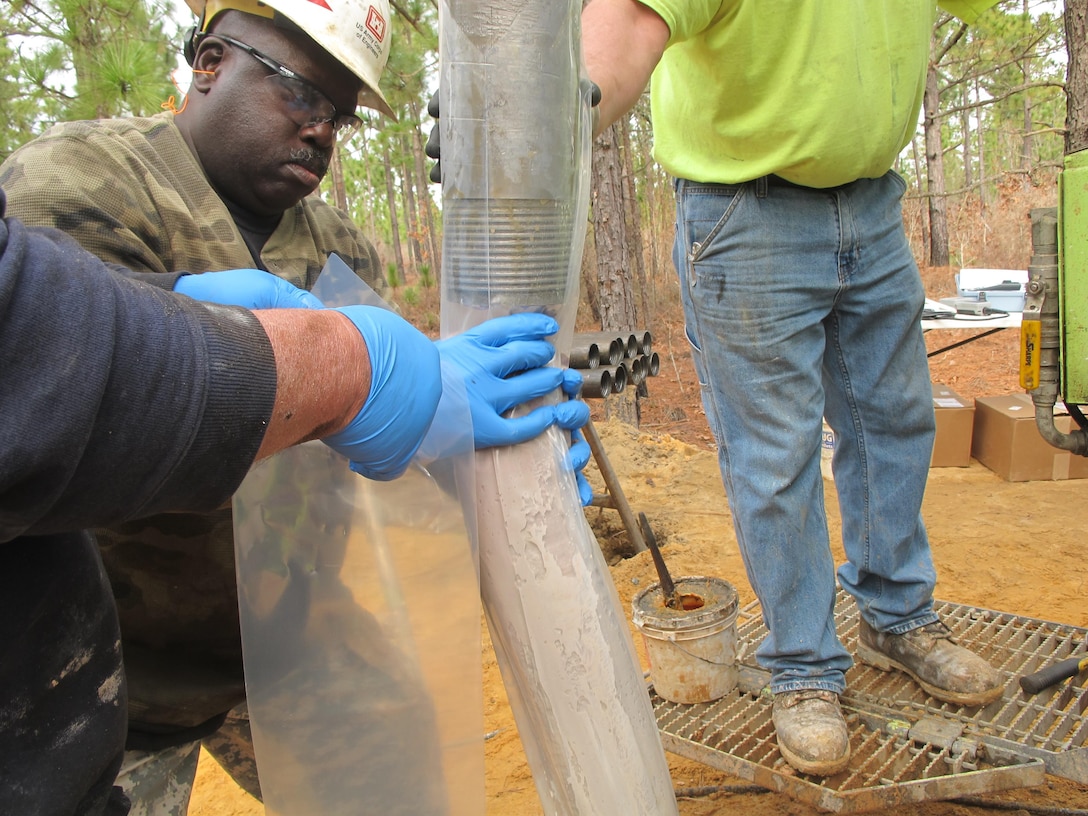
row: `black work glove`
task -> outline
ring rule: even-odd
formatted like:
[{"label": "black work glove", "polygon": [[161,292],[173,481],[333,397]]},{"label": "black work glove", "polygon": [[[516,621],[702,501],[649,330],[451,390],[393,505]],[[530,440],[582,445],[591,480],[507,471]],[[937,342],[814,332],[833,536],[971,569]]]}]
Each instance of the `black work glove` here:
[{"label": "black work glove", "polygon": [[[439,93],[436,89],[428,103],[427,110],[429,115],[436,120],[429,134],[425,149],[426,156],[436,161],[429,172],[429,181],[441,184],[441,141],[439,121],[440,111]],[[599,86],[587,79],[583,79],[579,82],[583,90],[588,89],[591,107],[596,108],[601,100],[601,92]]]},{"label": "black work glove", "polygon": [[436,161],[429,172],[429,180],[434,183],[441,183],[440,144],[440,124],[438,120],[440,116],[439,90],[432,94],[427,106],[427,112],[435,121],[429,134],[425,149],[426,156]]}]

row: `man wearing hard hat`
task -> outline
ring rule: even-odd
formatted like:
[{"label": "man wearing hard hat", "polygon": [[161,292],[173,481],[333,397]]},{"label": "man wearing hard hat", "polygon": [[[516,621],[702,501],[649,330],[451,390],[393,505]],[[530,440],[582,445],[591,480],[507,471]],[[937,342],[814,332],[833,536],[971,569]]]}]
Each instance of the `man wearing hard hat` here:
[{"label": "man wearing hard hat", "polygon": [[[142,273],[151,283],[202,299],[223,301],[198,272],[258,267],[309,290],[333,251],[379,293],[384,286],[377,251],[346,215],[312,195],[326,172],[336,141],[358,129],[357,104],[393,115],[377,84],[389,56],[391,19],[388,0],[186,0],[199,18],[184,47],[194,75],[183,105],[154,117],[62,123],[13,153],[0,168],[0,184],[8,193],[10,213],[33,225],[61,228],[103,259]],[[210,514],[172,514],[96,532],[118,606],[130,703],[126,764],[121,777],[136,814],[185,814],[202,740],[218,731],[230,711],[245,701],[239,630],[231,513],[226,509]],[[252,758],[245,744],[227,751],[241,765]],[[258,794],[253,772],[242,783]]]},{"label": "man wearing hard hat", "polygon": [[63,123],[14,152],[0,169],[0,182],[8,193],[9,213],[33,224],[58,226],[101,257],[147,272],[170,273],[260,266],[306,289],[312,285],[332,250],[379,292],[383,280],[375,250],[345,214],[308,195],[318,188],[338,137],[345,138],[360,123],[354,112],[358,103],[389,111],[376,85],[389,53],[390,25],[388,0],[273,0],[269,4],[248,0],[188,0],[201,19],[184,46],[194,71],[189,92],[177,112],[150,117]]}]

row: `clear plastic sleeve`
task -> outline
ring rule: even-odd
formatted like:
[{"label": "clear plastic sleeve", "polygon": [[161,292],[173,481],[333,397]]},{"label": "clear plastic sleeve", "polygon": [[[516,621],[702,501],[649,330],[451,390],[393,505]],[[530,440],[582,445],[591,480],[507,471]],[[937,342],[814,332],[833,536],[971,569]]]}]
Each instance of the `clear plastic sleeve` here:
[{"label": "clear plastic sleeve", "polygon": [[[372,483],[349,470],[347,461],[320,442],[309,442],[263,461],[250,472],[234,498],[236,557],[247,695],[259,774],[267,812],[279,816],[301,816],[375,813],[417,816],[484,813],[482,682],[479,591],[476,559],[460,495],[474,496],[470,426],[466,399],[456,378],[445,377],[442,409],[461,419],[446,422],[426,440],[431,459],[424,468],[417,459],[400,480]],[[336,258],[314,291],[329,305],[364,302],[374,295]]]},{"label": "clear plastic sleeve", "polygon": [[[566,455],[571,437],[555,428],[528,443],[476,453],[477,500],[482,598],[497,657],[544,812],[574,816],[677,813],[669,771],[624,612],[599,547],[586,522]],[[566,359],[577,306],[578,274],[587,221],[590,120],[587,84],[581,74],[580,3],[449,0],[440,4],[441,83],[440,92],[444,220],[442,334],[460,332],[488,318],[520,311],[544,311],[560,320],[558,364]]]}]

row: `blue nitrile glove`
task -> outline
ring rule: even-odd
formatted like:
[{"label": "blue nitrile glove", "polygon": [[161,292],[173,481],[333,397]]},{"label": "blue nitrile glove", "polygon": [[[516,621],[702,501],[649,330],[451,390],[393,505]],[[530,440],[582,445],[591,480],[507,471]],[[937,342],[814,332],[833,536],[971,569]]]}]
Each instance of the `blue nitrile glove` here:
[{"label": "blue nitrile glove", "polygon": [[[558,324],[552,317],[538,313],[521,313],[489,320],[461,334],[435,343],[444,362],[461,371],[467,393],[476,449],[515,444],[534,438],[554,424],[571,431],[584,425],[589,415],[588,405],[578,400],[539,407],[522,417],[504,418],[502,414],[517,405],[542,396],[565,384],[569,378],[563,370],[544,366],[554,355],[554,347],[543,338],[558,331]],[[508,375],[524,371],[513,378]]]},{"label": "blue nitrile glove", "polygon": [[574,472],[580,501],[583,507],[589,505],[593,498],[593,491],[583,472],[585,467],[588,463],[591,455],[591,450],[579,429],[573,429],[572,434],[572,445],[568,454],[568,461]]},{"label": "blue nitrile glove", "polygon": [[427,111],[430,116],[436,120],[428,136],[428,140],[425,146],[425,156],[436,160],[428,175],[430,182],[441,184],[441,139],[439,118],[440,112],[439,91],[437,89],[432,95],[428,103]]},{"label": "blue nitrile glove", "polygon": [[[583,437],[581,429],[589,418],[588,405],[583,420],[575,427],[570,429],[572,433],[572,444],[567,456],[567,461],[574,472],[579,496],[582,506],[587,506],[593,501],[593,491],[584,474],[584,468],[588,463],[592,453],[590,447]],[[580,394],[583,384],[583,379],[579,372],[569,368],[564,371],[562,386],[563,391],[570,399],[576,399]]]},{"label": "blue nitrile glove", "polygon": [[349,459],[352,470],[371,479],[385,481],[397,478],[404,472],[431,425],[442,392],[440,359],[435,343],[393,312],[384,308],[367,306],[349,306],[333,309],[348,317],[363,336],[368,349],[371,368],[371,382],[369,394],[361,410],[346,428],[322,441]]},{"label": "blue nitrile glove", "polygon": [[310,308],[317,309],[323,308],[321,301],[310,293],[273,274],[258,269],[235,269],[225,271],[182,275],[175,284],[174,291],[197,300],[224,305],[240,306],[249,309]]}]

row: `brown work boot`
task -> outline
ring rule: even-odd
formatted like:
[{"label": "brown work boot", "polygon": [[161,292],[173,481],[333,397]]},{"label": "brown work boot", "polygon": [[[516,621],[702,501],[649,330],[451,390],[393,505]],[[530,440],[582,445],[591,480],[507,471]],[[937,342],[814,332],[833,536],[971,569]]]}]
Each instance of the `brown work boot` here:
[{"label": "brown work boot", "polygon": [[1001,675],[985,660],[955,643],[947,626],[938,621],[912,630],[901,635],[877,632],[862,619],[859,623],[857,656],[861,661],[884,671],[895,669],[908,673],[924,690],[937,699],[961,705],[980,706],[992,702],[1001,696],[1003,689]]},{"label": "brown work boot", "polygon": [[831,691],[809,689],[776,694],[773,701],[772,718],[780,751],[790,766],[804,773],[822,776],[832,775],[846,768],[850,757],[849,733],[839,703],[838,695]]}]

